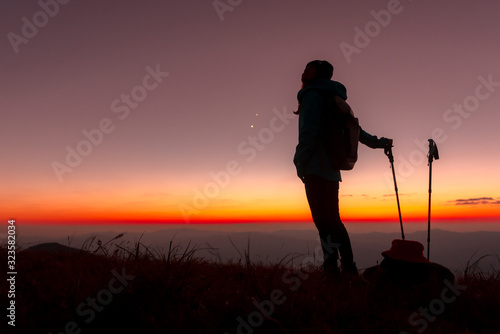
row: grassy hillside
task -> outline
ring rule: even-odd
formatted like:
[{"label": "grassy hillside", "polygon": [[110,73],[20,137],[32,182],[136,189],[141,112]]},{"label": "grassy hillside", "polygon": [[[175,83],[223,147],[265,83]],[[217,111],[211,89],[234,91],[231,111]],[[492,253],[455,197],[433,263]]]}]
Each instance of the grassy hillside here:
[{"label": "grassy hillside", "polygon": [[[292,269],[283,262],[269,265],[246,262],[225,264],[209,262],[196,258],[196,251],[192,249],[180,252],[172,246],[164,255],[139,243],[131,247],[111,241],[105,244],[92,238],[85,246],[85,251],[41,250],[17,253],[16,304],[16,333],[293,333],[500,333],[500,273],[477,272],[474,263],[456,277],[460,288],[457,292],[427,294],[416,289],[396,292],[391,288],[386,291],[374,291],[374,287],[359,279],[325,277],[315,266],[304,266],[300,269]],[[5,297],[8,291],[6,280],[1,279],[0,292]],[[2,264],[7,262],[6,251],[3,247],[1,254]],[[4,319],[2,326],[13,332]]]}]

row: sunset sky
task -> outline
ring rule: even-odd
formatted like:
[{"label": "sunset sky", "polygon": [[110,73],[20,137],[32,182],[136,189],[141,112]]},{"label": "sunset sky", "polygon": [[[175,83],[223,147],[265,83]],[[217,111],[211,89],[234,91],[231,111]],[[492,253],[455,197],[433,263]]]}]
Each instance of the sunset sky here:
[{"label": "sunset sky", "polygon": [[[500,222],[500,65],[500,2],[483,0],[427,1],[338,1],[324,0],[302,1],[148,1],[3,1],[0,5],[1,162],[0,209],[3,221],[14,218],[19,224],[257,222],[311,221],[303,186],[292,162],[297,140],[298,117],[292,114],[296,107],[301,73],[309,60],[324,59],[335,65],[334,79],[347,86],[348,101],[363,128],[372,134],[394,139],[394,154],[403,219],[410,221],[426,221],[428,193],[427,138],[436,140],[441,158],[433,163],[432,212],[436,221]],[[360,146],[358,162],[353,171],[343,172],[340,193],[341,216],[345,222],[398,221],[390,163],[382,151]]]}]

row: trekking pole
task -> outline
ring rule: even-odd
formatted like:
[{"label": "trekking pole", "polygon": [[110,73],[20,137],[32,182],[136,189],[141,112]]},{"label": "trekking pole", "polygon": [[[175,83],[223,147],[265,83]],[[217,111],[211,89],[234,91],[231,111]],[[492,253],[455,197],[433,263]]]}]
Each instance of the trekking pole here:
[{"label": "trekking pole", "polygon": [[394,158],[392,152],[392,147],[389,147],[384,150],[384,152],[388,157],[391,164],[392,174],[393,174],[394,184],[396,195],[398,209],[400,224],[402,236],[402,240],[405,240],[405,237],[403,227],[401,212],[399,198],[397,185],[395,172],[394,167]]},{"label": "trekking pole", "polygon": [[427,257],[429,261],[430,255],[430,238],[431,204],[431,195],[432,191],[431,187],[432,181],[432,165],[433,159],[439,159],[439,156],[437,147],[435,143],[432,139],[428,139],[429,143],[428,161],[429,169],[429,185],[428,192],[429,196],[428,203],[428,232],[427,241],[428,245],[427,252]]}]

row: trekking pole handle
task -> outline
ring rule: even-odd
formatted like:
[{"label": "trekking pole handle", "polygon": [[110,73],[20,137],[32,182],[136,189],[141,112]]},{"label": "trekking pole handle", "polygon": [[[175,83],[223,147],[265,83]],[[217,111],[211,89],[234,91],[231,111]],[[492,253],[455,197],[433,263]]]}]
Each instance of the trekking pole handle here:
[{"label": "trekking pole handle", "polygon": [[390,162],[393,163],[394,161],[394,159],[392,151],[392,141],[389,146],[388,144],[384,149],[384,152],[387,157],[388,157]]},{"label": "trekking pole handle", "polygon": [[433,159],[439,160],[439,155],[437,146],[433,139],[428,139],[429,145],[428,159],[428,163],[431,164],[433,161]]}]

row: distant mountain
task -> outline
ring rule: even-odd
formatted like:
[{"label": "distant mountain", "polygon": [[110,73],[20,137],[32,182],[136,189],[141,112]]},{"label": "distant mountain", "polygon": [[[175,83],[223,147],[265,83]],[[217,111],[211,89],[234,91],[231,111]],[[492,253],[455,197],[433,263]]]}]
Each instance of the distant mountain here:
[{"label": "distant mountain", "polygon": [[44,243],[33,246],[25,249],[20,252],[21,253],[25,253],[42,252],[55,254],[59,253],[70,254],[76,254],[84,252],[83,250],[71,247],[65,246],[55,242],[50,242],[52,243]]},{"label": "distant mountain", "polygon": [[[321,250],[317,230],[284,230],[272,232],[231,232],[194,230],[183,228],[144,233],[125,233],[124,237],[113,241],[109,245],[118,244],[123,247],[133,248],[139,240],[143,245],[161,253],[167,253],[171,242],[173,252],[181,253],[187,248],[196,249],[195,255],[217,262],[244,261],[247,252],[252,262],[273,263],[283,262],[292,265],[301,265],[306,259],[320,263]],[[430,259],[455,271],[463,268],[484,256],[486,257],[480,261],[480,268],[487,270],[500,270],[500,232],[453,232],[435,229],[431,231]],[[393,239],[401,239],[400,233],[350,233],[355,259],[360,269],[375,265],[383,259],[381,252],[390,248]],[[86,234],[72,237],[71,244],[80,248],[90,237],[95,237],[104,243],[116,237],[117,231],[95,234]],[[68,238],[60,238],[56,240],[43,240],[43,242],[52,242],[28,248],[52,251],[80,251],[79,249],[62,245]],[[406,234],[406,239],[420,241],[425,247],[425,255],[427,255],[427,231],[420,231]],[[23,236],[23,241],[27,243],[40,242],[40,237]]]}]

